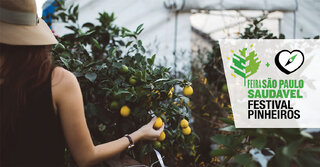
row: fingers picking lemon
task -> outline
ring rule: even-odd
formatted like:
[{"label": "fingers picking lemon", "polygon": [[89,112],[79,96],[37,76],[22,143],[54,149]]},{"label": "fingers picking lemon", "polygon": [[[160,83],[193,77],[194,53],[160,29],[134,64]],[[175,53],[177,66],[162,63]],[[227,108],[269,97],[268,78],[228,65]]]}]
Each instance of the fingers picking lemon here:
[{"label": "fingers picking lemon", "polygon": [[189,86],[185,86],[183,90],[183,94],[186,96],[191,96],[193,93],[193,88],[192,87],[188,85]]},{"label": "fingers picking lemon", "polygon": [[158,117],[157,118],[157,119],[153,126],[153,128],[158,129],[160,129],[162,127],[163,123],[162,119]]},{"label": "fingers picking lemon", "polygon": [[163,132],[162,131],[159,137],[158,136],[158,141],[164,141],[166,137],[166,134]]},{"label": "fingers picking lemon", "polygon": [[180,122],[181,129],[182,128],[187,128],[189,126],[189,122],[185,119],[182,119]]},{"label": "fingers picking lemon", "polygon": [[130,108],[129,107],[125,105],[126,106],[122,106],[120,110],[120,112],[121,116],[126,117],[128,117],[130,114]]},{"label": "fingers picking lemon", "polygon": [[188,127],[182,129],[182,133],[185,135],[190,135],[191,133],[191,129],[188,125]]}]

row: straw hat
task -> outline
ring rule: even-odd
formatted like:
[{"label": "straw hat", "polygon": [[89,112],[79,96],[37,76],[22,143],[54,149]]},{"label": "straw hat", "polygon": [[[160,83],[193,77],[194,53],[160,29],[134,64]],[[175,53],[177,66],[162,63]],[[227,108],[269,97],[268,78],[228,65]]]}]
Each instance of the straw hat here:
[{"label": "straw hat", "polygon": [[42,19],[37,17],[37,10],[35,0],[0,0],[0,43],[12,45],[50,45],[58,43],[52,32],[46,23]]}]

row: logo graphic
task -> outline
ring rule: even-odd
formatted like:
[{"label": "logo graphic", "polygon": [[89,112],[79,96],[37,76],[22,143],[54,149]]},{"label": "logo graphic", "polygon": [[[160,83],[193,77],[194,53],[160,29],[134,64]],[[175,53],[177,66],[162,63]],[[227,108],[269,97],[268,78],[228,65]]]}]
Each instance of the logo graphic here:
[{"label": "logo graphic", "polygon": [[[231,51],[233,54],[232,63],[234,64],[229,67],[236,73],[236,74],[244,79],[244,85],[246,85],[246,79],[257,72],[259,68],[261,62],[257,56],[257,54],[254,50],[250,52],[247,55],[247,48],[243,48],[242,50],[240,49],[239,51],[240,55],[234,53],[234,52],[232,49]],[[236,77],[236,75],[234,74],[230,74],[234,77]],[[252,47],[253,45],[249,46]]]},{"label": "logo graphic", "polygon": [[294,50],[290,52],[289,50],[282,50],[276,55],[275,59],[275,63],[278,68],[283,72],[288,75],[294,72],[300,68],[304,62],[304,57],[303,53],[299,50]]}]

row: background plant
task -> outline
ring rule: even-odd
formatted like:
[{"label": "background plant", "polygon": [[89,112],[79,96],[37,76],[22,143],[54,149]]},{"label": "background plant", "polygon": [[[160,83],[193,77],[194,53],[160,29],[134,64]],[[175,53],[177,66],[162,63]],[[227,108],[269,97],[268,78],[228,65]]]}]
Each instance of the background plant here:
[{"label": "background plant", "polygon": [[[73,72],[76,76],[81,86],[84,102],[87,121],[91,135],[95,144],[99,144],[114,140],[136,130],[151,120],[153,115],[161,117],[165,124],[166,139],[160,144],[155,145],[151,142],[138,143],[131,152],[126,152],[135,159],[148,165],[157,160],[152,150],[155,146],[164,157],[165,164],[171,166],[183,166],[194,162],[196,158],[196,150],[197,136],[194,132],[189,135],[184,135],[181,130],[179,123],[184,118],[188,120],[190,117],[190,109],[186,103],[190,100],[180,92],[175,92],[169,93],[172,87],[184,87],[191,84],[191,78],[180,79],[176,79],[171,76],[169,68],[154,65],[155,55],[146,58],[146,50],[138,37],[143,30],[143,25],[139,25],[136,30],[132,31],[124,27],[119,27],[113,23],[115,19],[115,15],[104,12],[99,14],[97,25],[89,22],[82,25],[77,24],[78,16],[78,5],[72,5],[68,8],[65,8],[64,1],[57,1],[57,8],[55,13],[53,19],[66,23],[66,28],[70,30],[69,34],[58,37],[59,43],[52,52],[54,58],[57,65],[61,66]],[[127,117],[120,116],[120,107],[126,105],[131,109],[131,114]],[[70,154],[66,154],[67,162],[67,166],[74,166]]]}]

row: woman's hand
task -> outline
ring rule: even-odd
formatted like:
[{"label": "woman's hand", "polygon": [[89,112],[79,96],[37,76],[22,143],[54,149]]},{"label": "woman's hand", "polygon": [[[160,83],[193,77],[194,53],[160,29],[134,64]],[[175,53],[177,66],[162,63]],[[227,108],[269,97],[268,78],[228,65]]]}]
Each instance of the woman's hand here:
[{"label": "woman's hand", "polygon": [[147,124],[141,127],[138,131],[139,132],[140,132],[142,136],[141,136],[143,140],[155,140],[153,141],[157,140],[157,139],[160,135],[164,128],[164,123],[161,128],[157,130],[154,129],[153,126],[156,121],[157,117],[153,117],[153,119]]}]

